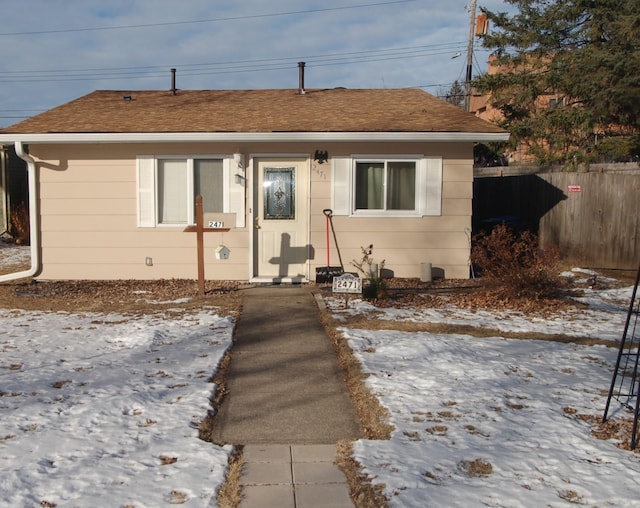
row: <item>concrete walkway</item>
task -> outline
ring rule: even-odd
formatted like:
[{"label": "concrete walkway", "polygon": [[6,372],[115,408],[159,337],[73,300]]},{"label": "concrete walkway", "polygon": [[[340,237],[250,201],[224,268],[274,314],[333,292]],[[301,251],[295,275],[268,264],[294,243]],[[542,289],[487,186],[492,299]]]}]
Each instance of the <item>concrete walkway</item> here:
[{"label": "concrete walkway", "polygon": [[335,445],[249,445],[244,448],[243,457],[245,465],[241,480],[243,495],[242,508],[310,508],[331,507],[340,508],[353,507],[349,494],[349,489],[344,475],[335,465]]},{"label": "concrete walkway", "polygon": [[[243,508],[257,507],[284,506],[316,508],[322,506],[344,507],[353,505],[349,498],[344,476],[333,463],[336,443],[342,439],[356,439],[361,436],[359,424],[336,359],[336,353],[319,320],[318,310],[309,288],[298,286],[255,287],[246,291],[242,311],[236,327],[227,380],[227,393],[215,420],[213,441],[219,444],[245,445],[245,468],[240,482],[246,487]],[[334,492],[339,497],[308,495],[314,489]],[[293,503],[282,505],[282,493]],[[265,504],[271,496],[278,500],[271,504]]]}]

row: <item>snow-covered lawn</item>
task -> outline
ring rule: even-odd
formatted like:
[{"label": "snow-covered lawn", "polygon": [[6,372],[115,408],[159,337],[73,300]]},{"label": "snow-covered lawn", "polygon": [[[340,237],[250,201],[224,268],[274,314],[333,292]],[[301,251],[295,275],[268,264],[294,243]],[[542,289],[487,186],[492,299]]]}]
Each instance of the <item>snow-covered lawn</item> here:
[{"label": "snow-covered lawn", "polygon": [[[207,308],[196,314],[180,311],[141,315],[34,312],[0,309],[0,507],[156,507],[177,504],[195,507],[215,507],[215,494],[223,479],[230,449],[198,440],[198,423],[206,416],[215,386],[208,382],[231,341],[233,320]],[[383,484],[393,507],[475,507],[640,506],[640,456],[593,437],[589,425],[576,414],[602,416],[617,349],[600,345],[588,346],[547,341],[473,337],[461,335],[365,330],[342,327],[342,331],[370,376],[366,381],[388,409],[395,429],[389,441],[358,440],[353,453],[375,483]],[[423,310],[380,308],[355,300],[346,311],[339,299],[325,299],[336,319],[355,313],[393,321],[405,320],[454,323],[500,330],[618,340],[622,333],[631,288],[591,292],[582,299],[590,308],[537,320],[499,309],[474,312],[449,307]]]},{"label": "snow-covered lawn", "polygon": [[215,491],[223,481],[230,447],[219,447],[198,439],[198,424],[210,409],[209,400],[215,388],[208,382],[225,350],[230,346],[233,321],[211,311],[188,315],[121,316],[112,314],[78,314],[0,310],[0,506],[15,507],[57,506],[62,507],[155,507],[176,504],[197,507],[215,506]]},{"label": "snow-covered lawn", "polygon": [[[394,431],[389,441],[358,440],[353,453],[375,484],[383,484],[392,507],[476,507],[640,506],[640,455],[617,448],[614,442],[594,439],[589,424],[575,416],[581,414],[602,417],[618,347],[586,346],[539,340],[516,340],[499,337],[478,339],[470,336],[352,329],[341,329],[369,375],[367,383],[390,413]],[[345,311],[341,301],[327,299],[336,317],[375,312],[379,319],[445,322],[488,327],[492,329],[549,334],[558,333],[618,341],[623,331],[631,288],[604,291],[589,291],[581,300],[591,307],[544,320],[505,311],[473,312],[451,308],[421,311],[375,308],[368,303],[356,302]],[[615,416],[623,416],[618,402],[612,402]]]}]

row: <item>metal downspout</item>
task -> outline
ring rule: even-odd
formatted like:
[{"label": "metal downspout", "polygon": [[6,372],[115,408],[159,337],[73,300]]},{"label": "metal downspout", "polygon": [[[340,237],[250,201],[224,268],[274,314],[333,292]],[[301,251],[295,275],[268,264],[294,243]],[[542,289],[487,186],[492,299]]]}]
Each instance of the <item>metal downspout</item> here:
[{"label": "metal downspout", "polygon": [[15,148],[16,154],[27,163],[29,203],[30,237],[30,247],[31,267],[27,270],[4,275],[0,275],[0,282],[5,282],[34,276],[40,268],[40,255],[38,227],[38,203],[35,160],[25,151],[22,141],[15,141]]}]

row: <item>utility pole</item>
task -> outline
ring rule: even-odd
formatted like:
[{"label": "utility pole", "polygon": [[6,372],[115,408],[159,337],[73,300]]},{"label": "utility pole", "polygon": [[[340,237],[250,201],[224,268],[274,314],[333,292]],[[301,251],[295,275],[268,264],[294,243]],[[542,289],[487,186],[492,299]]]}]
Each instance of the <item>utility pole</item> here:
[{"label": "utility pole", "polygon": [[469,34],[467,52],[466,76],[465,83],[465,103],[464,101],[465,111],[470,112],[471,92],[472,69],[473,63],[473,45],[475,33],[475,22],[476,6],[477,0],[472,0],[469,8],[470,14]]}]

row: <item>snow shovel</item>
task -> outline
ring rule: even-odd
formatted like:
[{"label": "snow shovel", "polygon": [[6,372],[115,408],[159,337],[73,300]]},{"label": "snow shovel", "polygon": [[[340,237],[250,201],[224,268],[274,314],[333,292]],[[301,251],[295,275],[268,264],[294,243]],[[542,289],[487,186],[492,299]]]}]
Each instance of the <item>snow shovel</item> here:
[{"label": "snow shovel", "polygon": [[[316,283],[332,283],[334,277],[339,276],[344,274],[344,270],[337,242],[332,220],[332,209],[324,209],[323,212],[326,218],[326,242],[327,262],[327,266],[316,268]],[[329,227],[331,229],[340,261],[340,266],[330,266],[330,244]]]}]

